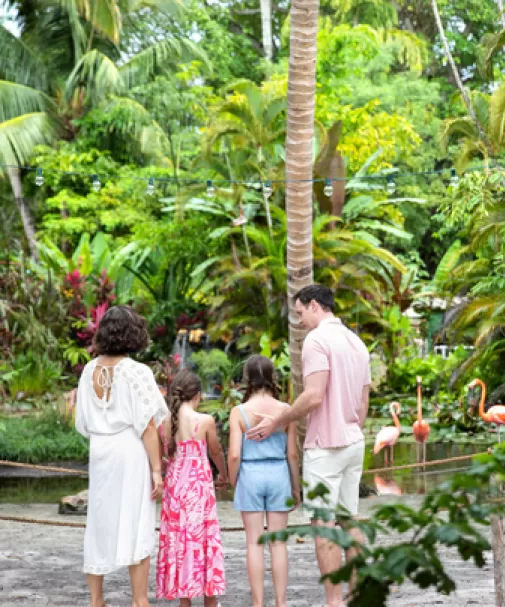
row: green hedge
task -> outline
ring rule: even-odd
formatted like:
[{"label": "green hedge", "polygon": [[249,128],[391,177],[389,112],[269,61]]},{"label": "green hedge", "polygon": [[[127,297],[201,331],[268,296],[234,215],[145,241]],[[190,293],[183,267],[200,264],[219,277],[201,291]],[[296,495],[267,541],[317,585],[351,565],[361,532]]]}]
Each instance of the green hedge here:
[{"label": "green hedge", "polygon": [[72,460],[87,460],[89,451],[87,440],[76,432],[74,428],[63,423],[55,411],[43,414],[24,417],[6,417],[0,418],[0,459],[19,462],[32,463]]}]

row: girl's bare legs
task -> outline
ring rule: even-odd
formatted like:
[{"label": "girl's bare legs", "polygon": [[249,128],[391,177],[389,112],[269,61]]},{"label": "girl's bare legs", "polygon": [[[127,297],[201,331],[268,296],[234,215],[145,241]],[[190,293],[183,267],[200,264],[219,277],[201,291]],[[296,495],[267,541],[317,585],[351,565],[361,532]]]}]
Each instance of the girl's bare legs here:
[{"label": "girl's bare legs", "polygon": [[263,607],[264,603],[264,545],[259,545],[258,540],[264,531],[264,512],[242,512],[242,518],[246,533],[247,553],[246,559],[248,574],[252,595],[253,607]]},{"label": "girl's bare legs", "polygon": [[150,562],[150,558],[148,556],[138,564],[129,566],[129,571],[132,590],[132,607],[151,607],[147,597],[148,589],[148,582]]},{"label": "girl's bare legs", "polygon": [[[272,572],[275,594],[275,607],[287,607],[288,567],[288,555],[286,542],[272,542],[270,545],[272,568]],[[267,524],[269,532],[279,531],[287,528],[288,516],[288,512],[267,512]]]},{"label": "girl's bare legs", "polygon": [[204,607],[217,607],[218,605],[217,599],[215,596],[211,597],[205,596],[204,601]]},{"label": "girl's bare legs", "polygon": [[96,575],[88,574],[87,578],[91,596],[91,607],[107,607],[103,598],[103,575]]},{"label": "girl's bare legs", "polygon": [[191,607],[191,600],[189,599],[183,598],[185,599],[180,599],[179,607]]}]

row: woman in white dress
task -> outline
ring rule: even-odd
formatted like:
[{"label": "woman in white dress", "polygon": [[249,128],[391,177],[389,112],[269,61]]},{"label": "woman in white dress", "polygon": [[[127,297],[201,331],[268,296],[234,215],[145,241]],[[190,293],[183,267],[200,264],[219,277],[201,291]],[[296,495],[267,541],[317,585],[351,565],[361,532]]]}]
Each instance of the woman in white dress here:
[{"label": "woman in white dress", "polygon": [[76,430],[90,439],[88,512],[84,543],[84,571],[88,576],[92,607],[106,607],[102,594],[103,576],[123,566],[128,566],[132,589],[132,607],[148,607],[147,591],[150,561],[150,556],[155,548],[156,499],[162,495],[161,457],[157,428],[168,413],[166,403],[157,386],[152,371],[145,365],[131,360],[127,355],[145,350],[149,340],[145,321],[127,306],[115,306],[106,313],[100,323],[94,341],[94,348],[99,357],[86,364],[79,383],[76,410]]}]

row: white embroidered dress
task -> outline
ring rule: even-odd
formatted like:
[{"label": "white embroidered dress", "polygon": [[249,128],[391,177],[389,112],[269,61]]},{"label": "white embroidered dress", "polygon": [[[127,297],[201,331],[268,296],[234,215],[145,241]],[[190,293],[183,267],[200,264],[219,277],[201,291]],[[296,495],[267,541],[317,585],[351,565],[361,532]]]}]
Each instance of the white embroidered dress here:
[{"label": "white embroidered dress", "polygon": [[88,508],[84,545],[84,572],[99,575],[109,573],[123,566],[136,564],[153,553],[155,546],[155,532],[156,502],[151,499],[151,476],[149,458],[140,437],[153,417],[157,428],[168,413],[167,405],[157,386],[152,371],[145,365],[124,357],[113,368],[99,365],[98,378],[105,385],[110,384],[110,390],[104,389],[104,398],[99,398],[93,385],[93,376],[97,363],[97,358],[86,365],[79,383],[76,408],[76,430],[90,439]]}]

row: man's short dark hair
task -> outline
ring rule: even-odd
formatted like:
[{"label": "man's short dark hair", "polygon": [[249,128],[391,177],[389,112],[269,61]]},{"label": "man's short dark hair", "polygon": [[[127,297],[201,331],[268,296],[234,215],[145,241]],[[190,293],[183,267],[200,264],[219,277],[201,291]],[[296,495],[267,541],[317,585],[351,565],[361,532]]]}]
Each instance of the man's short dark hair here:
[{"label": "man's short dark hair", "polygon": [[100,321],[98,328],[93,340],[94,352],[99,355],[122,355],[141,352],[149,345],[149,335],[145,319],[139,315],[129,306],[118,305],[109,309]]},{"label": "man's short dark hair", "polygon": [[323,310],[329,312],[329,311],[334,312],[335,308],[335,303],[332,291],[326,286],[318,284],[313,284],[303,288],[296,293],[292,299],[296,302],[298,299],[305,307],[313,300],[320,304]]}]

